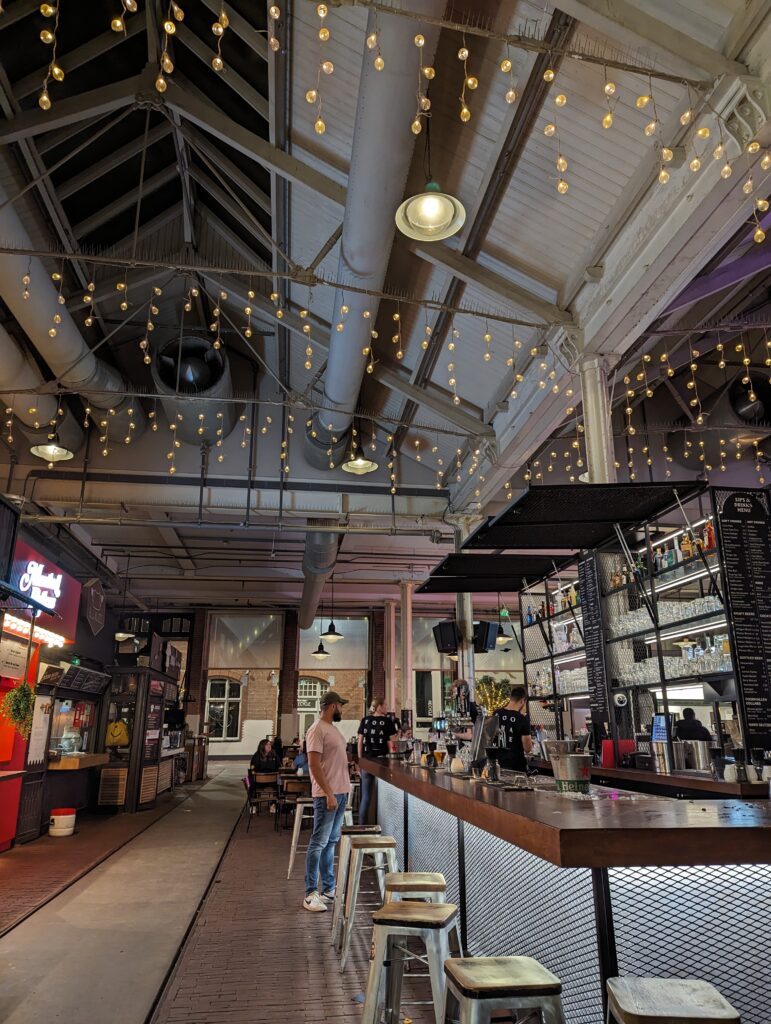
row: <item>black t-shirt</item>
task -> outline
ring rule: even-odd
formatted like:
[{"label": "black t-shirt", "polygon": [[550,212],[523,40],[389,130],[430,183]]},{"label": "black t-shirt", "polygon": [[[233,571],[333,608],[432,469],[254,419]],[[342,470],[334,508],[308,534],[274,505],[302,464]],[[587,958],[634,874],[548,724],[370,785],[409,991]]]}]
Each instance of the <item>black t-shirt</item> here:
[{"label": "black t-shirt", "polygon": [[506,754],[500,759],[504,767],[517,771],[526,771],[526,762],[522,738],[530,735],[530,720],[527,714],[502,708],[495,712],[494,716],[498,721],[498,728],[504,729]]},{"label": "black t-shirt", "polygon": [[261,757],[259,752],[255,752],[251,759],[250,766],[255,772],[268,773],[277,772],[279,765],[279,759],[274,749],[273,751]]},{"label": "black t-shirt", "polygon": [[684,719],[677,722],[676,727],[676,738],[679,740],[697,740],[708,741],[712,738],[710,732],[699,720],[695,719]]},{"label": "black t-shirt", "polygon": [[363,751],[365,755],[376,757],[385,756],[388,752],[388,740],[399,731],[397,726],[392,719],[386,716],[367,715],[361,721],[358,732],[363,738]]}]

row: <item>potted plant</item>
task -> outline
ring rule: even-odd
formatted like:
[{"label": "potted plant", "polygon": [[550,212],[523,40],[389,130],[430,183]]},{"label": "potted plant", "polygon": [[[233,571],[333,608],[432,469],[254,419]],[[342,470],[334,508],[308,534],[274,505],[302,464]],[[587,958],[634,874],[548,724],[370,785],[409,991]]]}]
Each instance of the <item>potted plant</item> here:
[{"label": "potted plant", "polygon": [[14,688],[7,692],[0,705],[0,714],[11,722],[21,737],[25,740],[29,737],[32,725],[35,701],[34,690],[24,680]]}]

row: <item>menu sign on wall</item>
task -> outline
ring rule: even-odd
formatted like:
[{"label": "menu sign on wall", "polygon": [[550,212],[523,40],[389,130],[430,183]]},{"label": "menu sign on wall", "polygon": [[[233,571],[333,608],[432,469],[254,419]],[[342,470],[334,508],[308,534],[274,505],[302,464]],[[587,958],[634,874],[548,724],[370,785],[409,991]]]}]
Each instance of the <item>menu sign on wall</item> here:
[{"label": "menu sign on wall", "polygon": [[749,735],[747,739],[748,747],[771,748],[771,519],[768,494],[760,491],[715,489],[718,532],[725,570],[725,595],[733,631],[738,690],[743,703]]},{"label": "menu sign on wall", "polygon": [[579,583],[583,616],[583,631],[592,723],[608,722],[608,701],[604,638],[602,629],[601,596],[596,560],[592,554],[579,559],[578,566]]}]

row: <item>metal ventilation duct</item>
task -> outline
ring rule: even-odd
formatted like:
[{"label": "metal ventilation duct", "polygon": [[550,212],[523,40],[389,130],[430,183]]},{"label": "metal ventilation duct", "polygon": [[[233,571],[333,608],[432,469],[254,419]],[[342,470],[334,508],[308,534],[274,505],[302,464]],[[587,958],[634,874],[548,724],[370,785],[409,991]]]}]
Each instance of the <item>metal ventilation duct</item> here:
[{"label": "metal ventilation duct", "polygon": [[[111,435],[117,438],[129,436],[129,418],[126,411],[132,407],[134,427],[130,434],[136,439],[146,427],[146,417],[138,400],[122,397],[129,389],[120,373],[92,353],[65,305],[60,304],[58,291],[40,259],[0,252],[0,294],[17,321],[62,385],[83,395],[94,409],[109,415]],[[36,249],[11,202],[4,206],[7,198],[0,189],[0,239],[23,249]],[[21,279],[28,272],[30,276],[29,299],[23,299]],[[56,313],[62,318],[52,338],[49,334]]]},{"label": "metal ventilation duct", "polygon": [[[213,444],[232,433],[241,408],[231,401],[233,391],[229,362],[224,349],[216,349],[206,337],[184,337],[169,342],[157,352],[151,367],[154,384],[159,393],[164,396],[161,401],[168,420],[177,423],[176,435],[181,440],[191,444]],[[195,396],[196,401],[190,401],[190,396]]]},{"label": "metal ventilation duct", "polygon": [[77,451],[83,443],[83,431],[65,405],[63,418],[58,416],[59,404],[55,396],[49,394],[31,393],[43,389],[45,382],[39,369],[23,351],[16,340],[0,325],[0,399],[4,408],[12,408],[14,417],[23,424],[25,434],[34,441],[42,443],[48,440],[51,420],[56,420],[56,432],[58,443],[73,452]]},{"label": "metal ventilation duct", "polygon": [[[674,430],[667,435],[667,445],[672,456],[682,465],[691,468],[701,468],[701,461],[697,461],[702,451],[701,447],[696,451],[696,444],[703,439],[704,443],[705,462],[716,466],[720,464],[720,436],[731,446],[727,454],[725,445],[722,450],[733,460],[735,452],[735,443],[740,443],[744,447],[756,440],[761,441],[771,435],[771,382],[754,373],[751,377],[751,385],[743,384],[740,375],[700,403],[709,430],[701,437],[694,434],[691,454],[687,459],[683,455],[683,430]],[[684,417],[678,423],[683,428],[690,426]],[[755,394],[755,400],[749,398],[750,389]]]},{"label": "metal ventilation duct", "polygon": [[312,627],[314,619],[326,581],[334,568],[338,552],[339,534],[312,530],[313,521],[309,520],[308,524],[311,528],[306,536],[306,544],[303,560],[304,586],[297,620],[301,629],[308,629]]},{"label": "metal ventilation duct", "polygon": [[[383,289],[395,230],[394,213],[402,201],[416,139],[409,127],[415,113],[416,33],[422,34],[426,40],[419,57],[425,67],[432,64],[439,31],[410,18],[380,14],[370,14],[367,33],[378,31],[380,48],[387,55],[384,71],[374,70],[371,52],[364,50],[337,277],[337,281],[377,291]],[[342,330],[332,329],[320,412],[312,419],[316,435],[307,434],[307,459],[318,468],[328,468],[330,460],[337,466],[344,457],[348,434],[365,370],[366,359],[361,350],[368,345],[378,310],[378,300],[340,288],[335,292],[333,322],[342,325]],[[442,17],[445,7],[443,0],[420,0],[409,5],[411,13]]]}]

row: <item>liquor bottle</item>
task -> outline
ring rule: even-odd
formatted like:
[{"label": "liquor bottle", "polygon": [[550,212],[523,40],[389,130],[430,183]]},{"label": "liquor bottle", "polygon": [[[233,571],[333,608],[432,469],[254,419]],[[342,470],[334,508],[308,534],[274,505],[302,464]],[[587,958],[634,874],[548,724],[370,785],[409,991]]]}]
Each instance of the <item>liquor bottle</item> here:
[{"label": "liquor bottle", "polygon": [[687,560],[693,557],[694,552],[692,543],[687,532],[683,536],[680,547],[683,559],[683,560]]},{"label": "liquor bottle", "polygon": [[576,590],[574,584],[571,584],[568,594],[569,606],[575,608],[577,600],[577,595]]},{"label": "liquor bottle", "polygon": [[707,520],[704,526],[703,532],[704,548],[709,551],[715,547],[715,540],[714,527],[711,520]]},{"label": "liquor bottle", "polygon": [[575,588],[576,592],[576,606],[579,607],[581,606],[581,595],[580,586],[579,586]]},{"label": "liquor bottle", "polygon": [[526,619],[526,624],[529,625],[533,623],[532,607],[528,605]]}]

